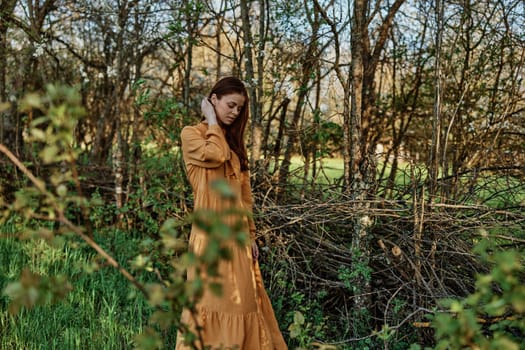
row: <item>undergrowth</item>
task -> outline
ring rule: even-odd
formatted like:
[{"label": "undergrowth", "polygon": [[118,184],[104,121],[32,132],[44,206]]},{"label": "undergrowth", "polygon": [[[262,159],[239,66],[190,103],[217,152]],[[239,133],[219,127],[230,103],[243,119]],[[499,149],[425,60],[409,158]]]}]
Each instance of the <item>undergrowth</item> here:
[{"label": "undergrowth", "polygon": [[[56,303],[49,303],[29,309],[22,308],[19,313],[13,315],[7,312],[8,300],[5,295],[0,297],[0,349],[128,349],[134,347],[134,337],[143,330],[151,313],[151,309],[144,297],[133,288],[118,271],[105,265],[88,247],[83,247],[82,242],[56,242],[52,245],[37,239],[23,241],[15,239],[13,235],[15,228],[11,225],[3,225],[2,230],[5,236],[0,242],[0,290],[4,290],[8,283],[16,280],[25,268],[34,273],[45,276],[66,276],[71,283],[72,289],[65,299]],[[140,240],[131,239],[126,232],[116,230],[110,234],[97,235],[96,240],[114,254],[115,258],[126,266],[140,249]],[[174,344],[176,333],[173,331],[165,333],[167,345]],[[156,278],[149,274],[143,273],[139,277],[145,281]]]}]

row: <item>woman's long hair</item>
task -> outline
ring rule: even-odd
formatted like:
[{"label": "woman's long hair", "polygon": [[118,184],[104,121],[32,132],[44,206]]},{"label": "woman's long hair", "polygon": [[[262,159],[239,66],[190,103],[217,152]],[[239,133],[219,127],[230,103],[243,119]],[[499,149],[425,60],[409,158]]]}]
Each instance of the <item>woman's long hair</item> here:
[{"label": "woman's long hair", "polygon": [[245,102],[237,118],[228,126],[224,125],[218,120],[219,124],[226,130],[226,139],[231,150],[236,153],[239,158],[241,167],[241,171],[245,171],[249,169],[249,163],[246,149],[244,141],[244,135],[249,116],[249,97],[246,89],[242,81],[238,78],[229,76],[221,79],[214,85],[209,95],[210,99],[213,94],[216,94],[218,100],[225,95],[236,93],[243,95],[245,98]]}]

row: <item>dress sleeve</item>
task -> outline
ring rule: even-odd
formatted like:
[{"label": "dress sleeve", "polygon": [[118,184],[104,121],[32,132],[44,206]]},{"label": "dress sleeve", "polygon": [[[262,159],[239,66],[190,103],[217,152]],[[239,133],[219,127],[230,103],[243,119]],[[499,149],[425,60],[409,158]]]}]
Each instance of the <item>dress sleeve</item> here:
[{"label": "dress sleeve", "polygon": [[184,128],[181,133],[182,150],[186,160],[188,163],[207,168],[215,168],[223,164],[229,157],[229,148],[222,130],[218,125],[211,125],[208,128],[204,136],[196,126],[188,126]]},{"label": "dress sleeve", "polygon": [[256,230],[255,223],[253,217],[253,198],[250,181],[250,175],[249,171],[244,171],[241,175],[241,198],[245,209],[249,211],[250,215],[248,218],[250,234],[250,238],[253,242],[255,239]]}]

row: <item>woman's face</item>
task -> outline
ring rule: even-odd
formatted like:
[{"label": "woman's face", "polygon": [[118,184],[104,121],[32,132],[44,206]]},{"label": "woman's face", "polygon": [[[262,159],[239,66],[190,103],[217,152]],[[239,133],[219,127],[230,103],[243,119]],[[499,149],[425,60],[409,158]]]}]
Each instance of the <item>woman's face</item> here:
[{"label": "woman's face", "polygon": [[224,95],[219,99],[216,94],[212,94],[211,99],[212,104],[214,105],[217,118],[223,124],[228,126],[232,124],[239,115],[244,105],[246,99],[242,94],[235,93]]}]

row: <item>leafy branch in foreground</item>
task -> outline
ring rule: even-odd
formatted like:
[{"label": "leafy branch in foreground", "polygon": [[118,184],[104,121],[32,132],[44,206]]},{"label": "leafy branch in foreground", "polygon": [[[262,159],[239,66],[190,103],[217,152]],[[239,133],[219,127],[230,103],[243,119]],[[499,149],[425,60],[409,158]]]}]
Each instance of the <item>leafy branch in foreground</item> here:
[{"label": "leafy branch in foreground", "polygon": [[476,279],[476,291],[462,300],[444,300],[443,304],[448,307],[450,312],[437,314],[434,319],[433,324],[436,330],[436,337],[438,341],[436,349],[461,348],[467,347],[480,350],[501,349],[518,350],[522,345],[522,338],[525,333],[525,295],[523,253],[515,249],[503,251],[490,252],[487,241],[482,241],[476,248],[476,252],[486,261],[493,266],[489,273],[478,275]]},{"label": "leafy branch in foreground", "polygon": [[[192,281],[185,281],[185,270],[190,267],[205,267],[207,276],[216,277],[218,262],[229,257],[228,251],[222,248],[222,241],[233,239],[242,244],[246,238],[239,225],[232,228],[223,226],[221,219],[223,213],[205,213],[197,212],[182,222],[171,219],[166,220],[160,230],[160,249],[149,253],[164,256],[163,260],[171,263],[168,276],[157,276],[159,283],[143,283],[95,241],[90,220],[90,210],[101,204],[99,198],[89,199],[82,195],[80,179],[76,165],[81,149],[75,145],[74,132],[78,120],[85,114],[79,95],[73,88],[49,85],[44,95],[29,94],[23,101],[22,110],[28,114],[30,122],[25,142],[31,143],[38,156],[34,161],[41,161],[46,171],[39,177],[4,145],[0,144],[0,150],[29,180],[28,185],[17,190],[12,199],[7,200],[0,194],[0,225],[15,215],[22,219],[15,237],[22,239],[42,239],[53,245],[55,240],[65,241],[79,237],[112,267],[122,275],[145,296],[154,311],[150,319],[150,326],[135,339],[138,347],[144,349],[162,348],[165,341],[158,331],[173,327],[184,332],[186,343],[195,348],[205,348],[199,329],[190,331],[187,325],[181,323],[179,316],[183,308],[188,308],[195,318],[195,306],[206,287],[220,293],[220,287],[198,277]],[[66,276],[41,276],[25,268],[18,280],[9,283],[2,293],[10,298],[9,310],[14,314],[24,307],[28,308],[62,300],[73,287]],[[189,252],[176,256],[173,251],[178,251],[185,242],[181,234],[180,226],[187,225],[189,221],[194,221],[209,233],[209,246],[201,257]],[[133,266],[138,271],[145,268],[144,261],[153,260],[151,256],[140,255],[135,258]],[[73,222],[69,216],[72,210],[81,211],[81,225]],[[222,196],[229,197],[229,193],[223,184],[216,184],[215,188]],[[235,212],[224,214],[242,215],[246,213]],[[33,119],[34,113],[43,115]]]},{"label": "leafy branch in foreground", "polygon": [[[85,213],[90,202],[79,194],[70,192],[68,186],[73,183],[79,190],[80,184],[75,163],[81,150],[73,148],[73,141],[74,130],[78,120],[85,114],[80,98],[74,89],[61,86],[48,85],[46,95],[42,97],[35,94],[28,94],[22,102],[22,110],[32,115],[35,110],[45,114],[31,121],[27,142],[43,146],[37,154],[44,164],[50,166],[49,184],[43,179],[37,177],[8,149],[0,143],[0,150],[30,181],[30,185],[17,191],[14,202],[3,215],[4,219],[8,217],[11,212],[17,212],[23,216],[26,224],[30,224],[33,219],[36,224],[31,236],[48,239],[52,239],[56,236],[48,227],[40,225],[40,221],[50,221],[60,223],[59,234],[73,233],[82,239],[116,269],[137,288],[147,296],[147,292],[139,282],[109,254],[92,239],[93,235],[89,226],[83,227],[73,224],[67,216],[66,212],[71,205],[78,205]],[[66,170],[62,164],[67,163],[70,168]]]}]

